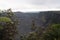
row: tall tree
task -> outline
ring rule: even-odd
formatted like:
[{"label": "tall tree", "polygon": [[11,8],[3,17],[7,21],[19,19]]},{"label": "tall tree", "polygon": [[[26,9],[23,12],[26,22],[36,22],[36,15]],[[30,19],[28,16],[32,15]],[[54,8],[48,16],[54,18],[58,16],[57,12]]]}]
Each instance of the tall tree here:
[{"label": "tall tree", "polygon": [[[3,28],[1,36],[2,37],[1,40],[15,40],[15,36],[17,31],[16,28],[18,24],[18,20],[17,20],[15,15],[14,14],[11,10],[12,9],[9,9],[5,12],[1,12],[6,14],[3,18],[3,15],[0,19],[0,23],[5,24],[3,26]],[[2,24],[0,24],[0,25],[1,25]]]}]

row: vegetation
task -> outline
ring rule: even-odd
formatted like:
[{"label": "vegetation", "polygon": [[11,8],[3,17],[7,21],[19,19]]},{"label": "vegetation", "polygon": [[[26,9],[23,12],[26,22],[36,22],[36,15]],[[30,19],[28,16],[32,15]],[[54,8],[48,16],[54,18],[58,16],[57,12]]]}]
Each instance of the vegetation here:
[{"label": "vegetation", "polygon": [[11,19],[7,17],[0,17],[0,22],[11,22]]},{"label": "vegetation", "polygon": [[[35,20],[32,20],[31,27],[31,32],[30,32],[26,35],[20,36],[20,40],[60,40],[60,23],[58,22],[54,22],[57,21],[53,18],[52,17],[52,21],[55,23],[50,23],[52,24],[48,25],[48,27],[44,29],[41,27],[36,27],[35,22]],[[17,27],[19,21],[18,20],[15,15],[11,10],[12,9],[7,9],[9,10],[2,11],[0,14],[0,40],[15,40],[15,37],[17,33],[17,31],[16,27]],[[44,15],[42,18],[43,22],[46,22],[46,20],[44,20]],[[55,18],[56,18],[56,17],[55,16]],[[60,20],[59,19],[59,21],[60,21]],[[54,21],[54,20],[55,20],[55,21]]]},{"label": "vegetation", "polygon": [[[60,40],[60,24],[53,24],[49,26],[44,30],[40,27],[36,28],[38,30],[30,32],[28,35],[22,36],[21,35],[21,40]],[[32,28],[34,28],[33,26]]]},{"label": "vegetation", "polygon": [[[4,12],[3,10],[0,14],[1,15],[0,20],[0,40],[15,40],[14,35],[15,37],[17,32],[16,28],[18,24],[18,20],[17,20],[15,15],[14,14],[11,10],[12,9],[9,9]],[[3,15],[4,15],[4,16],[3,17]],[[14,19],[13,20],[13,18],[14,18]]]},{"label": "vegetation", "polygon": [[48,29],[43,33],[42,38],[44,40],[60,40],[60,24],[53,24],[50,28],[46,28]]}]

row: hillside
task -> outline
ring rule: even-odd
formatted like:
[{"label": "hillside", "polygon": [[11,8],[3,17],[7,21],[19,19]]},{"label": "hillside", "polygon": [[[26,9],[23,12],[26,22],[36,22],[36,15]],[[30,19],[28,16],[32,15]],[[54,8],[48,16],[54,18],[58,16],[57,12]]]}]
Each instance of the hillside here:
[{"label": "hillside", "polygon": [[48,26],[48,24],[55,23],[60,23],[60,11],[44,11],[46,12],[42,12],[30,13],[25,13],[19,12],[15,12],[16,15],[20,21],[20,25],[19,25],[18,29],[21,34],[25,34],[31,31],[30,29],[32,25],[32,21],[34,18],[35,22],[36,25],[35,26],[44,28]]}]

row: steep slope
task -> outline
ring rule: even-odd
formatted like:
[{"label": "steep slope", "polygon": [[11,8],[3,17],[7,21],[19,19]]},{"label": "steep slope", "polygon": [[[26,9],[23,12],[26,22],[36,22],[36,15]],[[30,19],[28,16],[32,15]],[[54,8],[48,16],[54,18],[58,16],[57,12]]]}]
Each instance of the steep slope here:
[{"label": "steep slope", "polygon": [[48,24],[55,23],[60,23],[60,11],[43,11],[45,12],[40,12],[32,13],[28,13],[16,12],[15,13],[19,19],[20,20],[20,24],[18,28],[18,29],[21,34],[25,34],[31,31],[30,29],[32,25],[32,20],[34,19],[35,20],[35,24],[37,24],[34,26],[40,27],[40,26],[45,28],[46,26],[47,28]]},{"label": "steep slope", "polygon": [[[60,23],[60,11],[45,11],[45,12],[40,12],[42,14],[42,16],[44,16],[45,22],[43,22],[43,20],[42,20],[44,27],[46,24],[48,25],[48,23],[50,24],[50,23]],[[39,15],[41,15],[39,14]],[[39,17],[40,17],[40,16]]]}]

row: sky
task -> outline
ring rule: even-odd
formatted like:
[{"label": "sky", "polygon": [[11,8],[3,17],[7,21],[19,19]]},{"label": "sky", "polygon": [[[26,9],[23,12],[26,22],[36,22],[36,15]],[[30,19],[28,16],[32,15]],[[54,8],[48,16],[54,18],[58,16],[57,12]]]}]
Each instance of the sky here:
[{"label": "sky", "polygon": [[25,12],[36,11],[40,11],[53,10],[60,10],[60,0],[0,0],[0,9],[3,10],[11,8],[13,11],[20,11]]}]

